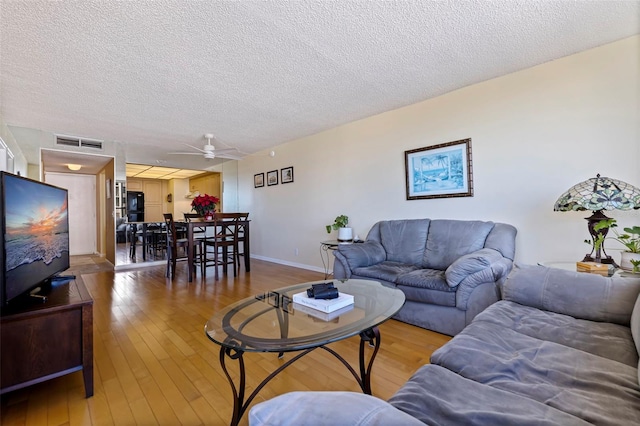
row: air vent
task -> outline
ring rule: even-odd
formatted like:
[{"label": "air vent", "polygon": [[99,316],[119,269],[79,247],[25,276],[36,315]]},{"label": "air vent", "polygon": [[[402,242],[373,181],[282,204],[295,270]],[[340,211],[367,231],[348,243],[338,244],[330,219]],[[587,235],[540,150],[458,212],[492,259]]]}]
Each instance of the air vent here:
[{"label": "air vent", "polygon": [[81,139],[80,142],[81,147],[85,147],[95,149],[102,149],[102,142],[100,141],[93,140]]},{"label": "air vent", "polygon": [[103,150],[103,142],[98,140],[89,139],[66,136],[56,135],[56,145],[68,146],[84,148]]},{"label": "air vent", "polygon": [[80,145],[80,140],[71,138],[61,137],[58,136],[56,139],[56,143],[57,145],[70,146],[79,147]]}]

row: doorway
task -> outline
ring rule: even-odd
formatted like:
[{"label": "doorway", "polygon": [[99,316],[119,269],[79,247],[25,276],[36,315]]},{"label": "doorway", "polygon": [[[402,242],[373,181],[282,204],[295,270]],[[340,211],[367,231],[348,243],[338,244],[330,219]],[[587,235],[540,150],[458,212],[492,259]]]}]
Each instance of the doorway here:
[{"label": "doorway", "polygon": [[68,190],[70,253],[70,255],[85,255],[97,253],[96,240],[96,180],[94,175],[70,174],[45,172],[45,182]]}]

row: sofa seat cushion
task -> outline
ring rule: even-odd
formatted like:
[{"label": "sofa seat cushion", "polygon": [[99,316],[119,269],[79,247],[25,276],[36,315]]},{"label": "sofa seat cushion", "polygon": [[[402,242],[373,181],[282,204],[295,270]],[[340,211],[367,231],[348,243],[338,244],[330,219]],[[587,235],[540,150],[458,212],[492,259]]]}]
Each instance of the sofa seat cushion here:
[{"label": "sofa seat cushion", "polygon": [[431,269],[419,269],[401,275],[397,278],[396,283],[399,289],[404,292],[407,300],[444,306],[456,307],[456,288],[449,287],[446,281],[444,271],[440,271]]},{"label": "sofa seat cushion", "polygon": [[516,425],[520,426],[587,425],[583,420],[534,400],[467,379],[444,368],[436,365],[424,365],[389,400],[390,404],[429,425]]},{"label": "sofa seat cushion", "polygon": [[384,280],[390,282],[395,283],[398,277],[409,272],[416,270],[419,267],[412,265],[390,261],[385,261],[372,266],[354,268],[353,273],[358,276],[367,278]]},{"label": "sofa seat cushion", "polygon": [[634,367],[638,364],[638,355],[631,334],[631,328],[616,324],[578,319],[570,316],[542,310],[508,301],[499,301],[489,307],[477,316],[473,321],[481,321],[498,326],[505,327],[531,337],[556,343],[616,361]]},{"label": "sofa seat cushion", "polygon": [[483,321],[474,321],[446,345],[434,352],[431,358],[432,363],[442,366],[471,380],[536,400],[595,424],[605,425],[640,424],[640,390],[637,377],[637,369],[622,363],[553,342],[537,339],[506,327],[502,327]]}]

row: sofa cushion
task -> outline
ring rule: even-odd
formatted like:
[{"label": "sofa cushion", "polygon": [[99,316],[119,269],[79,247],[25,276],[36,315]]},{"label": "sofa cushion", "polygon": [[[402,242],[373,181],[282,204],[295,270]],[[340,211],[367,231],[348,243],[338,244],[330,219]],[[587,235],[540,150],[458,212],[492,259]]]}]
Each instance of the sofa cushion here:
[{"label": "sofa cushion", "polygon": [[456,306],[456,298],[455,289],[447,285],[444,274],[444,271],[440,271],[431,269],[420,269],[400,275],[395,282],[401,290],[405,293],[406,299],[420,302],[452,307]]},{"label": "sofa cushion", "polygon": [[469,379],[536,400],[590,422],[603,425],[640,424],[640,389],[638,385],[637,369],[628,365],[556,343],[537,339],[507,328],[481,321],[474,321],[446,345],[434,352],[431,358],[432,363],[442,366]]},{"label": "sofa cushion", "polygon": [[433,269],[446,270],[454,261],[460,257],[478,250],[484,247],[485,241],[494,226],[494,222],[449,220],[432,220],[430,226],[423,258],[421,263],[423,267]]},{"label": "sofa cushion", "polygon": [[[402,290],[405,295],[406,300],[416,302],[439,306],[452,307],[456,307],[456,295],[455,291],[450,291],[446,289],[428,289],[398,285],[397,288]],[[423,312],[422,315],[428,315],[428,312]]]},{"label": "sofa cushion", "polygon": [[474,322],[482,321],[499,327],[503,327],[513,330],[531,337],[556,343],[626,364],[633,367],[638,363],[638,355],[631,336],[631,332],[628,327],[611,323],[590,321],[575,318],[570,316],[542,310],[503,300],[492,305],[475,317]]},{"label": "sofa cushion", "polygon": [[[634,306],[632,313],[630,324],[631,331],[637,352],[640,354],[640,295],[639,295]],[[638,366],[638,380],[640,384],[640,360]]]},{"label": "sofa cushion", "polygon": [[397,409],[388,403],[378,398],[368,395],[352,392],[303,392],[299,391],[284,394],[264,402],[255,405],[249,412],[249,424],[267,426],[295,426],[312,424],[319,426],[384,426],[400,424],[410,426],[424,425],[416,419]]},{"label": "sofa cushion", "polygon": [[430,221],[429,219],[413,219],[411,220],[392,220],[380,222],[380,236],[381,242],[386,252],[386,260],[390,261],[419,266],[421,265],[424,253]]},{"label": "sofa cushion", "polygon": [[633,339],[636,347],[636,351],[640,354],[640,294],[635,303],[632,313],[630,323],[630,327]]},{"label": "sofa cushion", "polygon": [[397,262],[385,261],[372,266],[355,268],[352,272],[356,275],[367,278],[384,280],[393,283],[395,283],[398,277],[404,274],[412,271],[418,269],[416,266]]},{"label": "sofa cushion", "polygon": [[594,274],[582,273],[535,265],[516,265],[504,284],[503,289],[503,299],[549,311],[565,314],[576,318],[613,323],[629,326],[634,304],[640,292],[640,278],[605,277]]},{"label": "sofa cushion", "polygon": [[[390,404],[429,425],[529,425],[533,426],[554,425],[588,425],[585,421],[539,402],[519,395],[470,380],[437,365],[424,365],[400,389],[396,394],[389,399]],[[401,423],[393,422],[389,424],[396,425]]]}]

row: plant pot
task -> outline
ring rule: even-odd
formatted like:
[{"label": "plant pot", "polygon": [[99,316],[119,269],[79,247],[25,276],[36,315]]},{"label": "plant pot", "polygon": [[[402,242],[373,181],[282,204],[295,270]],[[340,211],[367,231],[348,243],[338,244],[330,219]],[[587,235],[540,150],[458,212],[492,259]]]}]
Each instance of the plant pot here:
[{"label": "plant pot", "polygon": [[634,267],[630,260],[639,261],[640,261],[640,253],[634,253],[626,251],[621,252],[621,260],[620,265],[621,269],[625,270],[626,271],[634,271]]},{"label": "plant pot", "polygon": [[339,228],[338,231],[338,241],[341,242],[352,242],[353,240],[353,235],[352,228],[348,227],[344,227],[346,228]]}]

